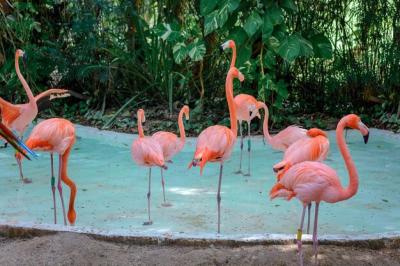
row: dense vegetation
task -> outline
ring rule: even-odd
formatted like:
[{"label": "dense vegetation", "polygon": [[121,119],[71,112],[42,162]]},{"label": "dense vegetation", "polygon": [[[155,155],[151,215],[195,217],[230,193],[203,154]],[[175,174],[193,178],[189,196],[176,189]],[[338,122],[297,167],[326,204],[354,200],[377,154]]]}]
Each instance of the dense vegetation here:
[{"label": "dense vegetation", "polygon": [[[238,66],[247,78],[241,88],[238,83],[234,91],[252,94],[268,104],[274,124],[299,123],[307,127],[314,125],[326,127],[326,117],[338,117],[345,113],[353,112],[362,113],[367,121],[373,119],[395,130],[400,129],[400,1],[394,0],[296,0],[220,0],[173,1],[169,0],[93,0],[71,1],[62,0],[16,1],[0,0],[0,95],[15,102],[24,102],[26,98],[14,70],[14,53],[16,48],[23,48],[29,55],[28,65],[23,71],[35,93],[50,87],[63,87],[72,89],[90,96],[88,101],[61,100],[54,104],[53,114],[84,119],[97,125],[127,128],[134,126],[131,113],[140,106],[155,110],[152,117],[167,117],[183,104],[189,104],[192,109],[191,131],[197,132],[213,122],[226,123],[228,117],[223,86],[230,56],[229,52],[220,54],[217,47],[227,39],[234,39],[238,47]],[[161,125],[175,127],[175,122]]]}]

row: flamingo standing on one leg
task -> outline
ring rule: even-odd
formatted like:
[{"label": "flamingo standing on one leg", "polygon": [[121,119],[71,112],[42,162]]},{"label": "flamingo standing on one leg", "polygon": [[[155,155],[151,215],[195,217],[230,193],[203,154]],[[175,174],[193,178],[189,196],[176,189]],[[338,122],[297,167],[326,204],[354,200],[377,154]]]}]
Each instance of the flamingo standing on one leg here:
[{"label": "flamingo standing on one leg", "polygon": [[307,130],[293,125],[288,127],[281,131],[277,134],[273,136],[269,135],[268,123],[269,113],[268,108],[264,102],[258,102],[257,109],[264,108],[265,114],[263,124],[263,129],[264,137],[271,146],[274,149],[282,151],[285,151],[287,148],[298,140],[303,138],[307,138]]},{"label": "flamingo standing on one leg", "polygon": [[[235,106],[236,106],[237,119],[239,123],[239,130],[241,138],[241,146],[240,144],[241,151],[240,155],[239,170],[235,173],[239,174],[242,173],[242,164],[243,148],[243,144],[244,138],[242,130],[242,122],[245,121],[247,122],[248,130],[248,173],[244,176],[250,176],[250,167],[251,145],[251,137],[250,133],[251,125],[250,127],[251,120],[255,117],[260,117],[257,107],[257,100],[253,96],[246,94],[240,94],[234,97]],[[235,67],[236,59],[236,46],[234,40],[228,40],[221,45],[220,48],[221,51],[230,48],[232,49],[232,56],[231,60],[230,67]]]},{"label": "flamingo standing on one leg", "polygon": [[220,171],[219,176],[217,197],[218,217],[218,233],[220,233],[220,208],[221,196],[220,196],[222,176],[223,166],[224,161],[230,157],[233,148],[237,137],[237,126],[236,113],[233,95],[233,79],[238,78],[241,82],[245,79],[243,75],[237,68],[233,67],[227,73],[225,90],[229,109],[231,129],[224,126],[216,125],[209,127],[202,131],[198,138],[193,160],[189,165],[189,167],[199,165],[201,175],[205,165],[208,161],[213,162],[220,162]]},{"label": "flamingo standing on one leg", "polygon": [[[71,91],[62,89],[51,89],[41,93],[35,97],[29,87],[26,81],[20,71],[19,64],[19,59],[21,56],[25,62],[26,58],[26,53],[18,48],[15,55],[15,68],[17,75],[23,86],[25,90],[29,100],[29,102],[25,104],[13,104],[5,100],[0,97],[0,102],[1,118],[3,123],[8,127],[18,132],[20,138],[22,139],[24,132],[29,125],[35,118],[38,112],[37,102],[45,98],[49,97],[50,100],[57,98],[67,97],[71,95]],[[21,180],[25,183],[29,183],[32,181],[28,179],[23,179],[22,167],[20,162],[18,162],[20,173]]]},{"label": "flamingo standing on one leg", "polygon": [[[164,159],[167,162],[171,162],[172,157],[182,150],[185,144],[185,130],[183,122],[183,115],[184,113],[187,121],[189,118],[189,107],[185,105],[182,108],[179,113],[178,119],[178,123],[180,134],[180,139],[176,134],[169,132],[163,131],[159,131],[153,134],[152,138],[156,140],[162,148]],[[162,206],[167,207],[172,206],[171,204],[166,202],[165,193],[165,184],[163,172],[163,168],[160,168],[161,172],[163,195],[164,202],[163,202]]]},{"label": "flamingo standing on one leg", "polygon": [[[307,136],[310,138],[303,138],[298,140],[294,143],[284,152],[284,156],[282,161],[274,165],[273,168],[274,172],[278,174],[277,175],[278,182],[284,174],[289,168],[298,163],[306,161],[321,161],[325,160],[329,151],[329,140],[326,132],[316,128],[312,128],[307,131]],[[307,234],[309,233],[311,204],[309,202],[308,207]]]},{"label": "flamingo standing on one leg", "polygon": [[150,213],[151,182],[151,167],[156,166],[161,167],[159,168],[167,169],[164,159],[162,147],[160,145],[156,140],[150,137],[145,137],[143,131],[142,124],[145,120],[144,110],[140,108],[137,112],[138,126],[139,137],[132,143],[131,150],[132,159],[139,165],[149,167],[149,178],[147,198],[148,202],[148,221],[144,222],[143,225],[151,225],[152,223]]},{"label": "flamingo standing on one leg", "polygon": [[337,143],[349,174],[349,183],[348,187],[343,187],[337,174],[332,168],[320,162],[307,161],[296,164],[289,168],[283,175],[276,185],[274,185],[270,192],[271,199],[278,197],[283,197],[289,200],[294,197],[298,198],[303,203],[303,209],[300,226],[297,237],[299,249],[299,254],[300,262],[302,263],[301,239],[306,205],[312,202],[316,203],[314,222],[313,239],[313,252],[315,256],[315,260],[317,260],[317,229],[319,205],[321,201],[333,203],[349,199],[357,193],[359,182],[358,173],[347,146],[343,134],[343,130],[347,127],[359,130],[364,138],[364,142],[368,143],[369,129],[365,126],[357,115],[351,114],[342,118],[337,125],[336,134]]},{"label": "flamingo standing on one leg", "polygon": [[[53,196],[54,214],[54,223],[57,223],[56,214],[55,191],[55,182],[53,162],[53,154],[56,153],[59,155],[58,189],[62,205],[64,221],[64,225],[67,224],[66,220],[65,209],[62,190],[62,180],[71,190],[70,195],[68,213],[68,220],[71,225],[74,225],[76,218],[76,213],[74,207],[77,189],[75,184],[68,176],[67,171],[68,159],[76,138],[74,125],[70,121],[60,118],[53,118],[42,121],[35,126],[32,131],[26,142],[26,146],[33,150],[42,150],[50,153],[51,161],[51,187]],[[16,155],[17,160],[21,162],[21,156],[18,152]]]}]

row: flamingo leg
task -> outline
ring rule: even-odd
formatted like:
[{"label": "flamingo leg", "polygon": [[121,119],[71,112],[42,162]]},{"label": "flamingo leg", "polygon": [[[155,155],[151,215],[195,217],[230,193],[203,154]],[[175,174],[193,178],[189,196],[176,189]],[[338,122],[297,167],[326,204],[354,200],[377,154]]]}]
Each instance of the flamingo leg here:
[{"label": "flamingo leg", "polygon": [[55,185],[54,168],[53,157],[53,153],[50,154],[51,164],[51,187],[53,199],[53,203],[54,217],[54,224],[57,224],[56,208],[55,191]]},{"label": "flamingo leg", "polygon": [[[32,183],[32,180],[27,178],[24,178],[23,174],[22,165],[22,161],[18,159],[17,158],[16,156],[16,160],[19,168],[20,178],[22,182],[26,184],[28,183]],[[20,136],[21,142],[23,138],[23,137],[22,133]]]},{"label": "flamingo leg", "polygon": [[304,222],[306,207],[304,204],[302,214],[300,222],[300,226],[297,232],[297,241],[298,249],[299,259],[299,263],[301,266],[303,265],[303,261],[302,244],[302,233]]},{"label": "flamingo leg", "polygon": [[315,207],[314,227],[313,234],[313,253],[315,257],[315,264],[317,264],[317,252],[318,245],[317,230],[318,218],[319,202],[316,202]]},{"label": "flamingo leg", "polygon": [[248,146],[248,173],[244,175],[246,176],[250,176],[251,175],[250,173],[251,151],[251,142],[250,125],[250,121],[248,121],[248,138],[247,142]]},{"label": "flamingo leg", "polygon": [[239,128],[241,140],[240,149],[241,149],[240,156],[239,170],[234,173],[239,174],[243,173],[242,172],[241,167],[242,169],[242,165],[243,149],[243,145],[244,147],[243,143],[244,139],[242,129],[242,124],[239,120]]},{"label": "flamingo leg", "polygon": [[220,194],[221,188],[222,177],[223,169],[223,165],[221,162],[220,169],[219,178],[218,187],[217,198],[218,214],[218,233],[220,233],[220,208],[221,198]]},{"label": "flamingo leg", "polygon": [[154,222],[151,221],[150,210],[150,205],[151,189],[151,166],[149,169],[149,176],[148,191],[147,195],[148,205],[148,221],[144,222],[143,225],[150,225]]},{"label": "flamingo leg", "polygon": [[309,234],[310,224],[311,209],[312,203],[309,203],[308,206],[308,215],[307,230],[307,234]]},{"label": "flamingo leg", "polygon": [[159,168],[161,169],[161,179],[163,192],[163,196],[164,202],[162,204],[163,207],[169,207],[173,205],[171,204],[166,202],[165,191],[165,181],[164,177],[163,168]]},{"label": "flamingo leg", "polygon": [[58,181],[58,185],[57,185],[61,201],[62,205],[63,217],[64,221],[64,225],[67,225],[66,219],[65,208],[63,196],[62,189],[61,177],[62,161],[62,157],[63,156],[59,155],[59,170]]}]

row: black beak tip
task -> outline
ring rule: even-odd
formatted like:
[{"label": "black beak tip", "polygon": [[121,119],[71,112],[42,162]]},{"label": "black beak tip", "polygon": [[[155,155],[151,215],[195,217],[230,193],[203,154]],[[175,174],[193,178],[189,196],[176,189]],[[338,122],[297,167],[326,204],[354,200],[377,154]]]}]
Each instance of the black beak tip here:
[{"label": "black beak tip", "polygon": [[273,171],[276,173],[278,173],[278,169],[274,168],[273,167]]},{"label": "black beak tip", "polygon": [[364,143],[367,144],[368,142],[369,136],[369,132],[367,135],[363,136],[364,140]]},{"label": "black beak tip", "polygon": [[26,64],[28,59],[27,53],[24,53],[22,59],[23,59],[23,63]]},{"label": "black beak tip", "polygon": [[219,46],[219,50],[220,54],[222,54],[224,50],[222,46]]}]

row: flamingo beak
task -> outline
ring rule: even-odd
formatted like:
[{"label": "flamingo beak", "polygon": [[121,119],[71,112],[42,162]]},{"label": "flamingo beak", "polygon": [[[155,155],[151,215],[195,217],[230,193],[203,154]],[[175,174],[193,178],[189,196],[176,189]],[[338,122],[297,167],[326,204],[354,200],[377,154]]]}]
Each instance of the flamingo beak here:
[{"label": "flamingo beak", "polygon": [[363,136],[364,142],[366,144],[368,143],[369,135],[369,130],[367,126],[363,123],[360,121],[358,125],[358,128]]},{"label": "flamingo beak", "polygon": [[22,57],[23,61],[22,59],[24,66],[25,67],[26,67],[28,58],[27,53],[24,52],[23,56]]},{"label": "flamingo beak", "polygon": [[363,137],[365,145],[366,144],[368,143],[369,135],[369,131],[366,136],[365,134]]}]

